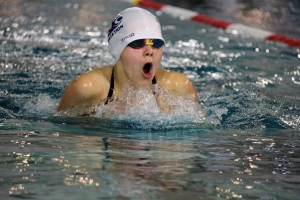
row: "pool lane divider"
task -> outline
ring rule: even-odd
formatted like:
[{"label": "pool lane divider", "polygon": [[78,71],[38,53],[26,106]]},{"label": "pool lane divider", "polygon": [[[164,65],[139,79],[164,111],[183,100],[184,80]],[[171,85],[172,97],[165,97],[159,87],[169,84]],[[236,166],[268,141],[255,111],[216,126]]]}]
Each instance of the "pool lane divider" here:
[{"label": "pool lane divider", "polygon": [[172,16],[176,15],[184,18],[185,19],[201,23],[225,30],[241,32],[245,33],[254,38],[268,41],[279,42],[287,45],[293,47],[300,48],[300,40],[299,40],[275,33],[257,28],[252,27],[237,23],[222,20],[213,18],[193,11],[157,2],[148,0],[122,0],[129,3],[140,6],[145,8],[158,10],[164,13]]}]

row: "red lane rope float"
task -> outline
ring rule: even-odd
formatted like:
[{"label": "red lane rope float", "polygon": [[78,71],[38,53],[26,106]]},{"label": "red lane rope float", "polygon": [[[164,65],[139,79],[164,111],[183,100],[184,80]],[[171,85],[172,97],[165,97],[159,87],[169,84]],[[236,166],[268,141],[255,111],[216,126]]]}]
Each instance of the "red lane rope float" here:
[{"label": "red lane rope float", "polygon": [[299,40],[282,35],[274,33],[260,29],[252,27],[237,23],[230,22],[218,19],[213,18],[196,12],[181,8],[149,0],[123,0],[135,5],[141,6],[141,7],[153,9],[161,11],[163,13],[171,15],[176,15],[192,21],[198,22],[218,28],[234,31],[243,32],[255,38],[269,41],[280,42],[292,47],[300,48],[300,40]]},{"label": "red lane rope float", "polygon": [[138,5],[143,7],[150,8],[154,9],[159,10],[164,6],[166,5],[164,4],[151,1],[147,1],[141,0],[139,1],[132,1],[133,4],[138,4]]},{"label": "red lane rope float", "polygon": [[222,20],[215,19],[211,17],[210,17],[200,14],[197,15],[191,18],[191,20],[203,23],[219,28],[225,29],[230,25],[233,23]]},{"label": "red lane rope float", "polygon": [[296,39],[287,37],[287,36],[277,34],[273,34],[269,36],[266,39],[266,40],[273,41],[281,42],[293,47],[300,48],[300,41]]}]

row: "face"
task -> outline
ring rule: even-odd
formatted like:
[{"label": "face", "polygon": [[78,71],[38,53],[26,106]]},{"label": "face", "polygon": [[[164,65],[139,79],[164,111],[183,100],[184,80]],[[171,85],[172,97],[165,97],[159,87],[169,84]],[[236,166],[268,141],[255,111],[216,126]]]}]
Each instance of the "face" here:
[{"label": "face", "polygon": [[[122,52],[120,57],[120,61],[122,62],[123,67],[125,76],[133,83],[142,86],[152,85],[152,80],[156,73],[161,61],[162,57],[162,47],[157,49],[158,48],[154,48],[150,45],[146,45],[145,46],[141,48],[133,48],[129,46],[125,47],[125,48]],[[151,43],[151,40],[147,39],[146,40],[146,44],[149,42]]]}]

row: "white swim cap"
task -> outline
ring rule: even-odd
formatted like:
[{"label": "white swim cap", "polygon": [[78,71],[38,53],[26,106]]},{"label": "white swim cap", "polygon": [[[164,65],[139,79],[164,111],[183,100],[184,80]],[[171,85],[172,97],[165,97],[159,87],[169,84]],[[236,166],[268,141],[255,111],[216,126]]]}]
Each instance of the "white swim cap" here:
[{"label": "white swim cap", "polygon": [[124,10],[117,15],[113,21],[110,29],[108,33],[109,50],[112,56],[117,60],[120,58],[121,53],[126,46],[131,42],[138,39],[160,39],[164,41],[163,36],[162,38],[161,28],[160,24],[158,20],[153,14],[146,10],[141,8],[136,7],[132,7]]}]

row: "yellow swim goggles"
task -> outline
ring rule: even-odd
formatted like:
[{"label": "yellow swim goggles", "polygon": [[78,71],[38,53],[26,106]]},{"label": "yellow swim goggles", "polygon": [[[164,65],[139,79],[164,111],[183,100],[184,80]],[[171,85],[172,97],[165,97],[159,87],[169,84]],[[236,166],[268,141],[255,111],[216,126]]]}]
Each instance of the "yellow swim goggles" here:
[{"label": "yellow swim goggles", "polygon": [[151,48],[155,48],[157,49],[161,48],[164,44],[164,41],[159,39],[150,39],[147,43],[146,39],[137,39],[139,40],[135,40],[128,44],[128,46],[129,46],[134,49],[138,49],[142,48],[147,45],[149,45],[153,47]]}]

